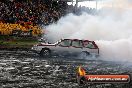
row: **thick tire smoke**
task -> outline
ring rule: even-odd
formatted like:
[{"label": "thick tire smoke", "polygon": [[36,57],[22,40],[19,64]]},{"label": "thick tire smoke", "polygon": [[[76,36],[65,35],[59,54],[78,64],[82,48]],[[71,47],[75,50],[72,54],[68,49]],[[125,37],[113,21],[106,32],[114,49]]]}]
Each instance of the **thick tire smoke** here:
[{"label": "thick tire smoke", "polygon": [[[131,37],[132,29],[132,22],[131,18],[132,14],[132,9],[124,9],[126,10],[116,7],[112,8],[108,8],[102,9],[98,15],[93,16],[86,13],[81,14],[83,15],[77,16],[72,14],[68,14],[68,15],[62,18],[55,24],[49,25],[46,29],[48,32],[46,36],[50,41],[56,41],[62,38],[66,38],[85,39],[92,40],[96,41],[96,42],[100,49],[100,55],[101,59],[105,60],[116,61],[127,61],[131,62],[132,54],[131,56],[132,50],[132,46],[131,48],[132,42],[132,35]],[[125,6],[127,3],[128,2],[125,2]]]},{"label": "thick tire smoke", "polygon": [[100,58],[104,60],[113,61],[122,61],[120,62],[124,61],[122,62],[127,62],[127,63],[132,61],[132,53],[131,55],[132,51],[132,46],[131,48],[132,42],[132,38],[127,38],[129,39],[122,39],[111,41],[106,41],[102,40],[96,41],[96,42],[100,49]]}]

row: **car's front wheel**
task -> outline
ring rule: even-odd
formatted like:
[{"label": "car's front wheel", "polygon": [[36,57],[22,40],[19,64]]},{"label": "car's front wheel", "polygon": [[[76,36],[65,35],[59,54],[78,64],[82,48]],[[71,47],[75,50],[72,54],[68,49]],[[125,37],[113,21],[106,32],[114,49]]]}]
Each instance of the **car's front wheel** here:
[{"label": "car's front wheel", "polygon": [[51,53],[52,52],[48,49],[42,49],[40,53],[41,56],[46,57],[50,57]]}]

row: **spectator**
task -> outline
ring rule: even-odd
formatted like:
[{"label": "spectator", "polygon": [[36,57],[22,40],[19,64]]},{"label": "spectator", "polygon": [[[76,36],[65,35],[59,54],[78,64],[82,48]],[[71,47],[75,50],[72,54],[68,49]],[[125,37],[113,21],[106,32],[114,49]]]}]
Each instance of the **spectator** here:
[{"label": "spectator", "polygon": [[82,7],[76,8],[76,6],[66,4],[68,3],[63,1],[58,0],[54,1],[50,0],[3,0],[1,1],[0,2],[0,20],[3,20],[8,23],[12,23],[27,22],[31,22],[35,24],[43,24],[47,25],[53,22],[55,22],[62,16],[66,15],[68,13],[72,12],[77,13],[77,14],[81,12],[82,10],[86,12],[91,13],[95,12],[95,9],[88,8],[86,7]]},{"label": "spectator", "polygon": [[48,25],[48,24],[58,20],[61,16],[65,15],[66,11],[66,7],[69,5],[65,2],[58,1],[46,0],[7,0],[4,2],[0,1],[0,7],[1,5],[0,12],[0,20],[3,20],[7,22],[8,23],[13,23],[28,22],[32,22],[34,24],[43,24]]}]

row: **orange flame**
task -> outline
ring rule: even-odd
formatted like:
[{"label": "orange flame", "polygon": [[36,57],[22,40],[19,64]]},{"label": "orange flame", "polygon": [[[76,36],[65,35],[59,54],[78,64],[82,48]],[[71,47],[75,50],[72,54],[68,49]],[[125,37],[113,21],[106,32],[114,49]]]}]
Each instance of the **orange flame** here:
[{"label": "orange flame", "polygon": [[80,66],[78,68],[78,72],[79,76],[83,76],[87,74],[86,73],[84,69]]}]

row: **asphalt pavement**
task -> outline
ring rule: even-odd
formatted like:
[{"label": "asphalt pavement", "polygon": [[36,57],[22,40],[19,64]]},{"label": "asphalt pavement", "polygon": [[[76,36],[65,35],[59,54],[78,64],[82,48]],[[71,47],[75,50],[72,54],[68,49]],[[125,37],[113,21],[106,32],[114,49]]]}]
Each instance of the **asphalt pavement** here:
[{"label": "asphalt pavement", "polygon": [[132,88],[132,83],[126,84],[109,84],[111,83],[103,84],[95,84],[79,85],[76,81],[76,70],[78,66],[80,66],[84,67],[87,72],[87,74],[132,74],[132,70],[131,66],[124,65],[124,64],[99,60],[98,59],[94,60],[81,59],[74,57],[65,57],[53,56],[50,58],[45,58],[41,57],[37,54],[32,52],[33,51],[25,50],[0,50],[0,88]]}]

